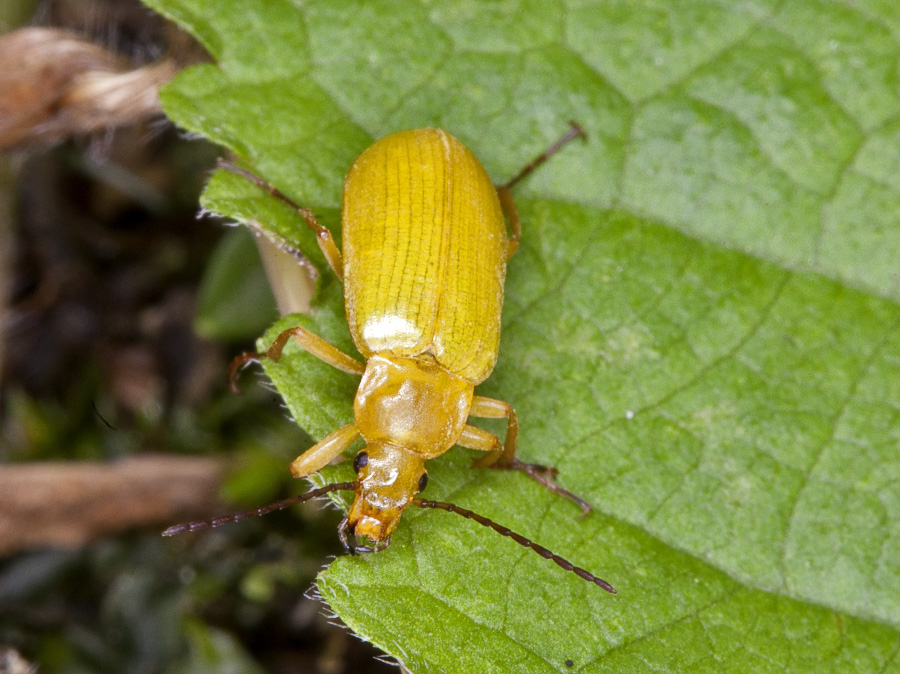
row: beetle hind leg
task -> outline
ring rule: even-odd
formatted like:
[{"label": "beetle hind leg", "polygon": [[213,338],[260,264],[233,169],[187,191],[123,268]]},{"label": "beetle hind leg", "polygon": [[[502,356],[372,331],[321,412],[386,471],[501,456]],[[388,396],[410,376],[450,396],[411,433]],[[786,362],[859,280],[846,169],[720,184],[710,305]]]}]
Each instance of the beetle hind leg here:
[{"label": "beetle hind leg", "polygon": [[220,159],[217,163],[217,167],[237,174],[247,179],[276,198],[297,211],[304,220],[307,226],[314,232],[318,244],[329,265],[341,281],[343,281],[343,262],[342,255],[328,229],[319,223],[313,211],[298,204],[283,193],[277,188],[251,172],[230,162]]},{"label": "beetle hind leg", "polygon": [[570,120],[571,129],[521,170],[516,176],[506,183],[496,188],[501,207],[509,225],[510,233],[507,244],[507,261],[511,258],[519,248],[521,236],[521,223],[511,190],[513,186],[529,175],[568,143],[578,137],[586,138],[586,134],[580,125]]},{"label": "beetle hind leg", "polygon": [[497,193],[500,204],[509,226],[510,234],[507,241],[507,261],[512,257],[519,248],[521,237],[521,223],[509,184],[497,187]]},{"label": "beetle hind leg", "polygon": [[518,421],[514,410],[510,404],[502,401],[474,395],[469,415],[484,418],[507,418],[507,433],[503,445],[496,435],[485,430],[466,424],[458,442],[461,446],[487,452],[486,455],[473,461],[473,467],[506,470],[518,470],[524,473],[546,488],[576,503],[583,511],[582,517],[588,515],[592,509],[588,503],[576,495],[557,484],[554,479],[558,472],[555,468],[522,462],[515,457],[518,434]]},{"label": "beetle hind leg", "polygon": [[536,464],[528,464],[514,458],[509,461],[498,461],[488,467],[497,469],[520,470],[540,484],[549,490],[571,500],[581,508],[582,512],[581,518],[586,517],[592,510],[592,506],[583,499],[555,482],[554,478],[557,473],[556,469]]}]

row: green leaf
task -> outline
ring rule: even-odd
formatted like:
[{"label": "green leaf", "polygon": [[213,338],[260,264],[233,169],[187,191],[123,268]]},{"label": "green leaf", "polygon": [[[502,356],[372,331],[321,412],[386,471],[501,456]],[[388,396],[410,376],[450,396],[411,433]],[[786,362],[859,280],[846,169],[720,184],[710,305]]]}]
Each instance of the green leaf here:
[{"label": "green leaf", "polygon": [[[517,190],[525,240],[509,267],[500,362],[479,393],[512,401],[521,417],[520,457],[559,468],[559,481],[597,508],[581,522],[575,507],[516,473],[469,470],[472,453],[457,448],[430,463],[429,498],[454,501],[507,525],[615,584],[614,598],[475,523],[441,512],[407,512],[388,551],[338,560],[319,577],[320,593],[351,628],[418,672],[900,672],[900,256],[900,178],[899,4],[892,2],[597,2],[319,2],[154,0],[149,4],[180,20],[209,46],[219,63],[186,71],[164,93],[165,108],[177,123],[232,148],[268,180],[336,226],[342,178],[355,156],[374,139],[397,129],[432,125],[447,128],[471,148],[498,182],[507,179],[577,119],[589,140],[569,146]],[[317,438],[350,421],[355,380],[290,347],[280,366],[267,368],[297,420]],[[294,214],[235,175],[214,178],[204,200],[209,209],[264,226],[271,237],[296,243],[324,270],[312,237]],[[352,354],[337,284],[326,269],[314,314],[302,323]]]}]

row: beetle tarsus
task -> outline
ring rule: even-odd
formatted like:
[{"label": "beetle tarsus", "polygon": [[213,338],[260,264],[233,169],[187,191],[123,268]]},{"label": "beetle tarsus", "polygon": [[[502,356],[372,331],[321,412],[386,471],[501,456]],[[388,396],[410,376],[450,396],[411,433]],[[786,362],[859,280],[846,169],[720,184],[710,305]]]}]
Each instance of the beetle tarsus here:
[{"label": "beetle tarsus", "polygon": [[514,177],[508,182],[501,186],[501,188],[510,189],[516,184],[529,175],[552,156],[558,152],[562,147],[577,137],[586,138],[586,134],[582,127],[576,122],[570,121],[569,123],[572,128],[558,140],[539,155],[527,165]]},{"label": "beetle tarsus", "polygon": [[223,169],[241,176],[245,178],[267,192],[271,195],[297,210],[304,210],[301,206],[281,192],[281,191],[252,172],[226,160],[220,158],[216,163],[217,168]]},{"label": "beetle tarsus", "polygon": [[587,135],[583,128],[579,123],[573,120],[569,120],[569,123],[574,133],[574,137],[580,137],[584,142],[587,138]]},{"label": "beetle tarsus", "polygon": [[245,352],[232,360],[229,366],[228,373],[228,381],[231,392],[239,396],[242,393],[237,385],[237,381],[240,371],[248,365],[254,362],[258,362],[266,354],[251,352]]},{"label": "beetle tarsus", "polygon": [[509,460],[500,460],[488,467],[496,469],[518,470],[524,473],[546,488],[572,501],[581,508],[582,514],[578,519],[583,519],[592,512],[592,506],[579,496],[561,486],[553,479],[558,473],[557,469],[537,464],[531,464],[523,462],[516,458]]}]

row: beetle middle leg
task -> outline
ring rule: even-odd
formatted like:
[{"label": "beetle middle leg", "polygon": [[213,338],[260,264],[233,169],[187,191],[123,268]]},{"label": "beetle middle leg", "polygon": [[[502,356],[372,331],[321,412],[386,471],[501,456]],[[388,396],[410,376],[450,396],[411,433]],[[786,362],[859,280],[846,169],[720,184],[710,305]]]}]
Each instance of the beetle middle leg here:
[{"label": "beetle middle leg", "polygon": [[591,512],[591,506],[581,498],[557,484],[553,479],[557,472],[556,469],[536,464],[525,463],[515,457],[518,435],[518,421],[514,410],[508,402],[474,395],[470,411],[471,416],[486,418],[507,418],[507,428],[505,440],[502,446],[498,437],[488,431],[466,424],[458,442],[461,446],[487,452],[487,454],[473,463],[474,467],[514,470],[520,470],[548,489],[575,502],[583,511],[582,518]]},{"label": "beetle middle leg", "polygon": [[298,212],[310,229],[314,232],[319,246],[329,265],[341,281],[343,281],[343,262],[342,255],[328,229],[319,223],[313,211],[301,206],[285,195],[277,188],[251,172],[221,158],[217,163],[217,167],[224,169],[242,176]]},{"label": "beetle middle leg", "polygon": [[230,364],[228,374],[230,387],[234,393],[239,393],[236,384],[236,376],[239,370],[250,362],[257,362],[264,357],[268,358],[275,362],[280,360],[284,347],[289,339],[293,337],[298,344],[308,352],[326,363],[340,370],[351,374],[362,375],[365,371],[365,365],[354,358],[346,354],[325,340],[300,325],[280,333],[265,353],[247,352],[235,358]]}]

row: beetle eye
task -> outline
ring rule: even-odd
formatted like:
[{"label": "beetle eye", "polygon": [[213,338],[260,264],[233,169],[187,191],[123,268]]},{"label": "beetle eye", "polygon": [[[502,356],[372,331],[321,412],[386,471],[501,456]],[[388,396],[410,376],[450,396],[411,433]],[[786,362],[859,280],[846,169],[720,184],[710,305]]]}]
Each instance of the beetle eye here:
[{"label": "beetle eye", "polygon": [[418,492],[422,492],[426,488],[428,481],[428,477],[427,473],[423,473],[419,480],[418,485]]},{"label": "beetle eye", "polygon": [[358,473],[362,467],[366,466],[368,462],[368,456],[366,452],[362,451],[356,455],[353,463],[354,471]]}]

